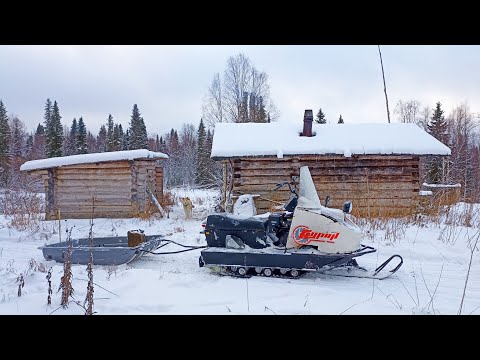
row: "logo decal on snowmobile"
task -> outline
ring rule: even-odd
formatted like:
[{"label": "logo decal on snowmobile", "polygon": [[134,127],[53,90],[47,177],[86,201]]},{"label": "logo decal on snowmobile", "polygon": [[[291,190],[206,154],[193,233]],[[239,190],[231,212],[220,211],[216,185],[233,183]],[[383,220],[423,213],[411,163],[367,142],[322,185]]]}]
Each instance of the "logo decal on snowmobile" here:
[{"label": "logo decal on snowmobile", "polygon": [[334,243],[334,240],[338,238],[339,234],[338,232],[334,233],[322,233],[313,231],[306,226],[300,225],[295,228],[292,233],[293,239],[296,243],[302,245],[306,245],[312,242],[321,242]]}]

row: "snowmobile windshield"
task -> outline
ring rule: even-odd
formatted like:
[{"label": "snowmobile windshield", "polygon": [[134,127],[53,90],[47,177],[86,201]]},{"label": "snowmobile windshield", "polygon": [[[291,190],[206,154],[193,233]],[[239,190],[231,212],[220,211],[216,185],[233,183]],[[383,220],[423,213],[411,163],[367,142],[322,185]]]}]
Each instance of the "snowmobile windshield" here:
[{"label": "snowmobile windshield", "polygon": [[342,224],[355,231],[361,231],[356,224],[346,217],[342,210],[322,206],[320,201],[312,178],[309,170],[307,166],[302,166],[300,170],[299,190],[298,195],[299,195],[297,207],[307,209],[330,218]]},{"label": "snowmobile windshield", "polygon": [[322,208],[314,183],[309,170],[307,166],[300,167],[299,193],[298,203],[297,206],[300,207],[312,209],[318,209]]}]

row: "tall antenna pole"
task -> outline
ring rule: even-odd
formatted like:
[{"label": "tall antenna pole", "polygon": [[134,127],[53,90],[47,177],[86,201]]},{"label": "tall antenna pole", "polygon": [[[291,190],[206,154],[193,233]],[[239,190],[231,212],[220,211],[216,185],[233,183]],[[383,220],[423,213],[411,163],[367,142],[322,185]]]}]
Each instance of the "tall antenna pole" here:
[{"label": "tall antenna pole", "polygon": [[377,44],[380,57],[381,66],[383,79],[385,96],[386,100],[387,115],[388,119],[388,123],[390,123],[390,117],[388,101],[386,86],[384,72],[382,57],[379,44],[378,46]]}]

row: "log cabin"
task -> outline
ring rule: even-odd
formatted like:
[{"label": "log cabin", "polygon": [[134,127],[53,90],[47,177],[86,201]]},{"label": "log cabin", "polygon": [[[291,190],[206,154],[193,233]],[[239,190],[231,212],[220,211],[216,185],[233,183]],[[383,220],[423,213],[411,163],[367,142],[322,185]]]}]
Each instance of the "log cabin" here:
[{"label": "log cabin", "polygon": [[64,219],[99,218],[129,218],[139,216],[147,210],[156,211],[152,204],[151,193],[161,205],[163,194],[163,170],[162,161],[169,158],[166,154],[141,149],[137,150],[122,151],[76,155],[29,161],[21,165],[20,170],[39,176],[43,179],[46,199],[45,220]]},{"label": "log cabin", "polygon": [[288,180],[293,184],[298,181],[299,167],[309,166],[320,200],[330,196],[329,206],[339,208],[349,199],[353,204],[353,215],[363,217],[384,216],[393,217],[413,214],[418,209],[420,184],[419,167],[420,158],[427,155],[448,156],[451,152],[449,148],[416,125],[407,123],[313,124],[313,110],[305,110],[303,122],[245,123],[216,123],[211,155],[212,159],[223,162],[223,197],[227,208],[240,194],[253,194],[258,214],[280,209],[290,195],[287,186],[275,191],[276,184]]}]

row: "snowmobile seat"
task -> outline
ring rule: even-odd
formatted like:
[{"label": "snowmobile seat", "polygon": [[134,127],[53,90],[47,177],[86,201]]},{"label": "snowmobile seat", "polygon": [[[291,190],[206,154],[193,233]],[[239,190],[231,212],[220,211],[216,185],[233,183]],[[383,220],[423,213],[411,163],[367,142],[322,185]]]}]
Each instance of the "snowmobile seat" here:
[{"label": "snowmobile seat", "polygon": [[238,216],[227,214],[223,215],[209,215],[206,226],[209,228],[215,228],[221,230],[249,230],[266,231],[268,223],[268,218],[262,219],[250,217],[251,218],[242,218]]}]

